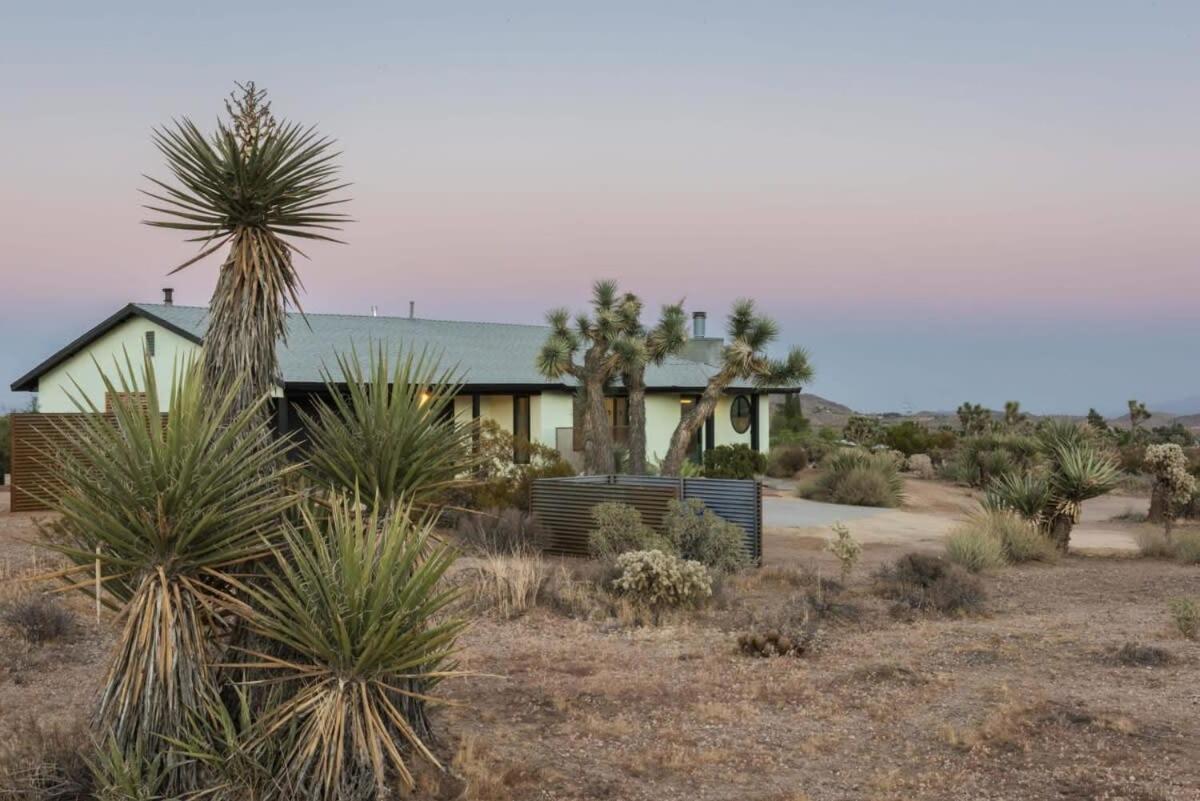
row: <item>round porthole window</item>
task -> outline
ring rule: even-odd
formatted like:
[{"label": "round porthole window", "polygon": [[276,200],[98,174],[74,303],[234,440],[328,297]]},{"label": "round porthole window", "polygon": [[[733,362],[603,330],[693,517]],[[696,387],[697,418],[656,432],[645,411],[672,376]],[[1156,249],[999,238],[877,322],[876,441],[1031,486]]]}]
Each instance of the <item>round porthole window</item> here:
[{"label": "round porthole window", "polygon": [[752,402],[749,396],[743,395],[739,395],[734,398],[731,406],[730,417],[731,424],[735,432],[739,434],[745,433],[749,428],[751,424]]}]

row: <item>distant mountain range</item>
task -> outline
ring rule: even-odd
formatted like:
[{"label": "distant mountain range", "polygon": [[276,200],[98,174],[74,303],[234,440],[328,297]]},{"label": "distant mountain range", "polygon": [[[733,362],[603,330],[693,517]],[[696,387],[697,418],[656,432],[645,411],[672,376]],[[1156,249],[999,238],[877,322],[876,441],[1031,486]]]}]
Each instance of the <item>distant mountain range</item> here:
[{"label": "distant mountain range", "polygon": [[[1173,402],[1146,404],[1152,411],[1152,417],[1141,424],[1147,428],[1152,428],[1171,425],[1177,422],[1194,431],[1200,431],[1200,395]],[[801,393],[799,396],[804,414],[816,425],[826,427],[842,427],[856,411],[845,405],[811,393]],[[957,426],[958,420],[955,411],[919,411],[909,414],[894,412],[872,413],[867,416],[888,420],[912,420],[934,426],[945,424]],[[1126,413],[1106,415],[1107,422],[1114,427],[1127,428],[1130,424]],[[1038,415],[1030,413],[1029,417],[1035,420],[1047,417],[1071,420],[1085,420],[1085,415]],[[783,396],[775,396],[772,400],[773,406],[782,403]],[[993,411],[994,415],[1000,416],[1001,412]]]}]

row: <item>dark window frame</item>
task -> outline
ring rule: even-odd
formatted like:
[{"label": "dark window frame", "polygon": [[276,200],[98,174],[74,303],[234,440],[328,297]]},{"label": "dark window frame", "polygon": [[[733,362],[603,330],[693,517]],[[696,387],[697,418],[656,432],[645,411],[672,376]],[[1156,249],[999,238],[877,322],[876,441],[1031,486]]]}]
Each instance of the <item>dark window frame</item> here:
[{"label": "dark window frame", "polygon": [[[529,464],[531,460],[532,442],[532,394],[514,394],[512,398],[513,414],[513,464]],[[522,421],[525,434],[523,439],[521,435]],[[524,421],[521,420],[521,411],[524,407]]]},{"label": "dark window frame", "polygon": [[[729,417],[731,426],[735,433],[740,435],[749,432],[754,422],[754,402],[750,395],[744,394],[735,395],[731,402]],[[743,418],[737,414],[739,403],[745,403],[745,413]],[[744,420],[744,425],[739,429],[738,420]]]}]

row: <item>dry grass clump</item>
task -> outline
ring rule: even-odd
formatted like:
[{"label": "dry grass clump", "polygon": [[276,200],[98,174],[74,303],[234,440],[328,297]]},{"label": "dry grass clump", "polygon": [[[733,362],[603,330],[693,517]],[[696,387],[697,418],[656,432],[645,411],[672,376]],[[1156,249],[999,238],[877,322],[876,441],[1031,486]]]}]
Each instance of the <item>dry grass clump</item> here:
[{"label": "dry grass clump", "polygon": [[89,734],[82,727],[66,730],[43,727],[33,720],[25,720],[13,726],[0,746],[0,797],[9,801],[73,801],[91,797],[92,773],[85,758],[85,749],[91,741]]},{"label": "dry grass clump", "polygon": [[1141,556],[1148,558],[1172,558],[1175,553],[1175,545],[1160,528],[1143,528],[1135,531],[1135,537]]},{"label": "dry grass clump", "polygon": [[899,611],[935,612],[943,614],[959,614],[977,611],[982,608],[986,595],[981,582],[958,566],[938,557],[914,552],[901,557],[891,564],[881,566],[875,574],[874,592],[878,595],[898,602]]},{"label": "dry grass clump", "polygon": [[982,750],[1027,752],[1032,750],[1037,740],[1045,736],[1049,729],[1062,726],[1083,727],[1094,730],[1112,732],[1126,736],[1136,733],[1137,727],[1132,720],[1122,715],[1094,714],[1078,707],[1044,700],[1032,700],[1010,697],[993,708],[980,723],[973,727],[962,729],[947,727],[943,730],[943,739],[951,746],[964,751]]},{"label": "dry grass clump", "polygon": [[1194,640],[1200,637],[1200,602],[1189,598],[1177,598],[1169,601],[1169,609],[1175,629],[1185,638]]},{"label": "dry grass clump", "polygon": [[71,633],[75,626],[75,618],[73,613],[49,596],[38,594],[25,597],[6,604],[0,611],[0,621],[13,630],[27,642],[34,644],[38,644],[63,638]]},{"label": "dry grass clump", "polygon": [[483,558],[479,564],[471,568],[467,585],[470,603],[479,611],[492,613],[503,619],[510,619],[523,615],[536,606],[540,593],[548,578],[548,571],[542,558],[537,555],[503,555],[495,554]]},{"label": "dry grass clump", "polygon": [[1200,532],[1192,531],[1178,533],[1174,539],[1174,555],[1177,560],[1185,564],[1200,564]]},{"label": "dry grass clump", "polygon": [[1171,656],[1169,652],[1162,648],[1140,644],[1135,642],[1127,642],[1116,652],[1116,658],[1122,665],[1134,667],[1157,667],[1165,665],[1170,662]]},{"label": "dry grass clump", "polygon": [[947,559],[972,573],[998,569],[1006,565],[1007,561],[1001,541],[974,520],[961,526],[947,536],[945,547]]},{"label": "dry grass clump", "polygon": [[458,541],[462,545],[484,555],[520,554],[536,552],[542,547],[544,540],[543,532],[534,516],[514,508],[502,509],[491,509],[459,516],[455,530]]}]

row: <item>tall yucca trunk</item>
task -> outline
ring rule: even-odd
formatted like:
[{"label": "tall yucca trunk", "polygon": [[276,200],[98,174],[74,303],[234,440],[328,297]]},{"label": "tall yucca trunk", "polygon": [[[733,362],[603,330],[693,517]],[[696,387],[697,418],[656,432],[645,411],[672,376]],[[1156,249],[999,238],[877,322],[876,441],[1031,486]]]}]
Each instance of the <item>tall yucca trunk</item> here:
[{"label": "tall yucca trunk", "polygon": [[646,387],[644,377],[644,368],[625,372],[623,379],[628,392],[629,423],[628,434],[629,462],[629,472],[634,475],[645,475],[647,462],[646,411],[645,403],[646,397]]},{"label": "tall yucca trunk", "polygon": [[204,345],[204,383],[211,392],[224,393],[236,383],[237,393],[232,415],[252,406],[271,392],[279,377],[276,343],[285,339],[286,331],[286,288],[278,280],[282,271],[261,268],[264,262],[271,263],[278,259],[290,266],[291,257],[285,246],[271,233],[243,227],[235,234],[229,254],[222,265],[210,305],[209,322]]}]

